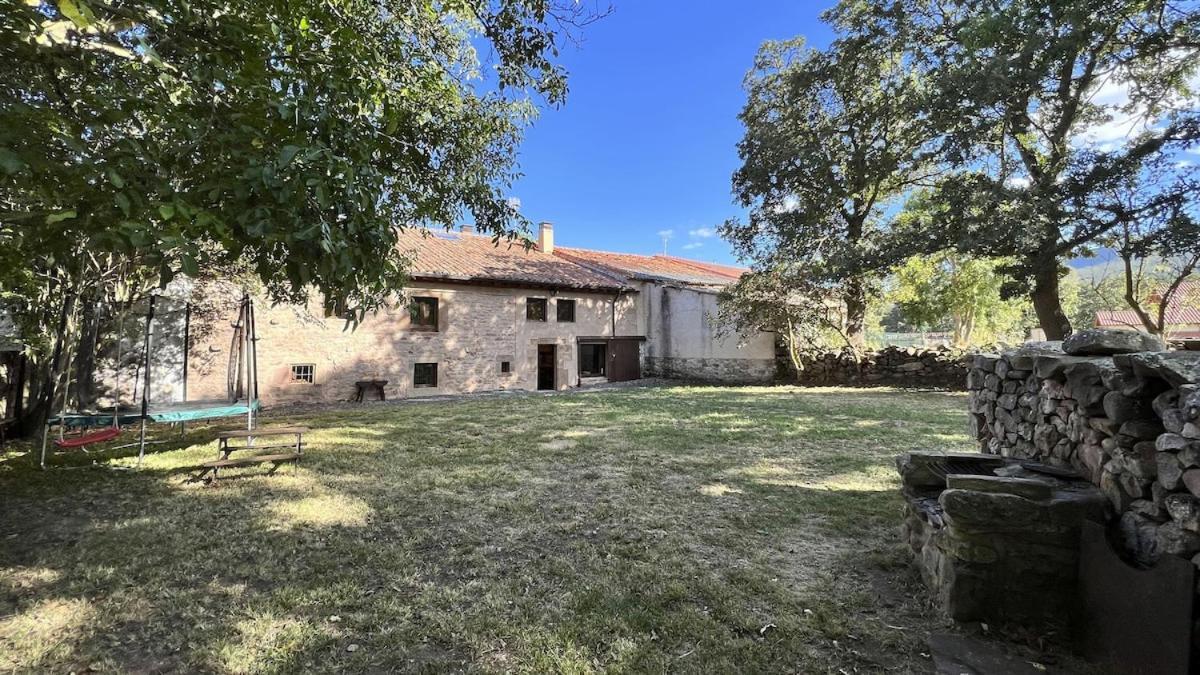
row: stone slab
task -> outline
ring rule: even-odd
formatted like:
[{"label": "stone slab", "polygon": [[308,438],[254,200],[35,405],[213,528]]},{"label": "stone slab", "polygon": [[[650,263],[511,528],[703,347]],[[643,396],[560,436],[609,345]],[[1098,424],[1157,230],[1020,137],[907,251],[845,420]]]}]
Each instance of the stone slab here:
[{"label": "stone slab", "polygon": [[1158,352],[1129,354],[1122,360],[1128,363],[1136,375],[1142,378],[1155,377],[1164,380],[1174,388],[1183,385],[1200,383],[1200,352],[1182,351],[1174,352]]},{"label": "stone slab", "polygon": [[970,475],[962,475],[957,474],[947,476],[947,489],[973,490],[982,492],[1011,494],[1037,501],[1049,499],[1053,492],[1053,486],[1048,482],[1031,479],[1010,477]]},{"label": "stone slab", "polygon": [[1130,353],[1162,351],[1166,348],[1160,338],[1139,331],[1116,329],[1085,329],[1068,336],[1062,343],[1062,350],[1069,355],[1108,355]]}]

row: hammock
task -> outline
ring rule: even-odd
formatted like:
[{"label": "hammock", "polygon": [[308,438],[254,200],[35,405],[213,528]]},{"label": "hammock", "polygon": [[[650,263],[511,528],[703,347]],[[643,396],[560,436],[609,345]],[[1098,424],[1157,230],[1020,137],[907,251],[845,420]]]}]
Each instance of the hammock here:
[{"label": "hammock", "polygon": [[57,447],[65,449],[78,448],[94,443],[98,443],[114,439],[120,435],[121,431],[119,427],[109,427],[107,428],[84,434],[77,437],[61,439],[56,439],[54,442]]}]

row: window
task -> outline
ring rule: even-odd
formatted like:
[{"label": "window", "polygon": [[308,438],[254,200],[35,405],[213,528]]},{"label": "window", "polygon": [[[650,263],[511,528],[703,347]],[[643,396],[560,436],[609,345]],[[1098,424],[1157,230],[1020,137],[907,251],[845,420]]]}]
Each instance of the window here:
[{"label": "window", "polygon": [[414,366],[414,372],[413,385],[415,388],[420,387],[437,387],[437,363],[416,363]]},{"label": "window", "polygon": [[588,377],[604,376],[606,371],[607,344],[601,343],[580,343],[579,348],[579,377]]},{"label": "window", "polygon": [[576,301],[572,299],[556,299],[557,319],[558,322],[575,322],[575,317]]},{"label": "window", "polygon": [[502,361],[500,367],[501,373],[511,373],[511,363],[508,361]]},{"label": "window", "polygon": [[438,331],[438,299],[431,297],[413,297],[410,306],[411,328],[418,330]]},{"label": "window", "polygon": [[547,300],[544,298],[527,298],[527,320],[532,321],[540,321],[545,322],[547,319]]},{"label": "window", "polygon": [[315,365],[311,364],[292,364],[290,382],[315,384]]}]

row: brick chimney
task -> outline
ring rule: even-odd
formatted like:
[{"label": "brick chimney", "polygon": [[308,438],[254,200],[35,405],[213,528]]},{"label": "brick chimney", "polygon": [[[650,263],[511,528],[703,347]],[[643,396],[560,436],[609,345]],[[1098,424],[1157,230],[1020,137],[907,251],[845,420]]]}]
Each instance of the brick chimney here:
[{"label": "brick chimney", "polygon": [[554,248],[553,223],[543,221],[539,223],[538,248],[541,252],[548,254],[553,254]]},{"label": "brick chimney", "polygon": [[475,234],[475,228],[473,224],[460,224],[460,232],[468,234]]}]

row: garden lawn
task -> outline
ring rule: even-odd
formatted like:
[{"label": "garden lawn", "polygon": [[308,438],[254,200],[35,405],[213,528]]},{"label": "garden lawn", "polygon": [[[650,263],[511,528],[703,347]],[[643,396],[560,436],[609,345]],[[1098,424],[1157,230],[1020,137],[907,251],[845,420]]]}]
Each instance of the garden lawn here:
[{"label": "garden lawn", "polygon": [[552,395],[520,395],[374,405],[281,415],[267,424],[306,424],[313,428],[303,463],[268,476],[262,468],[229,471],[215,486],[187,482],[192,467],[216,454],[212,428],[200,428],[148,458],[142,471],[109,470],[104,464],[131,466],[131,458],[104,459],[98,469],[38,471],[11,454],[0,469],[0,670],[145,672],[191,670],[234,672],[364,671],[713,672],[743,671],[850,672],[930,670],[922,638],[942,624],[925,604],[898,537],[901,509],[892,457],[908,450],[969,451],[962,394],[843,389],[648,387]]}]

